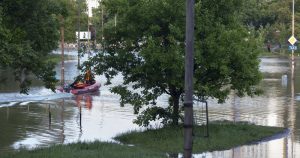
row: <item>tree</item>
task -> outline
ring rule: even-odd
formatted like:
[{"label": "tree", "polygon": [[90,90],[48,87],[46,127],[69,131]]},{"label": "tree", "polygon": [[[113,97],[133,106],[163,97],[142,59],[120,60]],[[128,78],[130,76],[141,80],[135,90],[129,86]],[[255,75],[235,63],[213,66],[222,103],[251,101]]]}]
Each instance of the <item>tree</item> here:
[{"label": "tree", "polygon": [[[75,32],[78,31],[77,24],[78,20],[80,20],[81,30],[83,31],[87,31],[88,24],[87,5],[86,0],[76,0],[78,1],[72,0],[64,0],[63,4],[64,3],[65,4],[67,11],[68,9],[68,14],[65,18],[65,41],[69,43],[76,43],[76,39]],[[78,9],[80,13],[80,19],[78,19]]]},{"label": "tree", "polygon": [[[263,36],[265,44],[270,42],[276,44],[283,45],[281,44],[286,44],[288,39],[291,35],[292,25],[292,0],[245,0],[246,4],[241,12],[242,17],[245,24],[250,27],[254,27],[256,30],[260,30],[256,33],[262,33],[261,36]],[[296,4],[300,1],[295,0],[295,32],[296,38],[300,31],[300,25],[296,22],[300,20],[300,13],[299,15],[300,6]]]},{"label": "tree", "polygon": [[93,11],[93,18],[92,16],[91,20],[93,24],[97,28],[96,31],[96,36],[97,34],[96,40],[98,41],[102,41],[103,29],[104,29],[102,25],[102,24],[107,23],[109,19],[107,14],[105,6],[104,7],[103,3],[99,2],[99,4],[100,4],[98,8],[93,8],[92,13]]},{"label": "tree", "polygon": [[21,93],[27,93],[32,79],[31,74],[34,74],[38,79],[43,81],[46,87],[54,90],[56,82],[54,67],[54,63],[47,62],[46,58],[49,53],[56,48],[57,48],[59,36],[58,32],[59,24],[56,18],[56,14],[61,14],[61,12],[67,12],[65,8],[62,11],[60,7],[55,1],[49,0],[38,0],[34,1],[20,0],[2,0],[0,3],[0,8],[2,8],[0,24],[1,47],[0,50],[1,58],[0,67],[5,68],[11,68],[15,75],[15,79],[20,82]]},{"label": "tree", "polygon": [[[153,120],[161,119],[162,123],[169,123],[177,125],[179,121],[181,112],[180,103],[180,99],[184,94],[184,50],[185,46],[184,42],[185,28],[185,1],[162,0],[158,1],[154,1],[142,0],[138,1],[124,0],[104,0],[104,4],[110,21],[107,22],[105,28],[105,52],[97,54],[88,64],[94,65],[94,70],[99,74],[104,74],[107,79],[107,84],[109,84],[111,79],[119,73],[123,75],[124,79],[123,84],[113,87],[111,91],[121,96],[121,105],[130,104],[134,107],[135,113],[140,113],[134,123],[146,126]],[[234,90],[239,96],[248,95],[253,96],[259,92],[255,85],[259,83],[261,76],[258,67],[259,62],[258,58],[257,43],[252,31],[243,26],[239,15],[237,16],[242,6],[242,1],[238,0],[204,0],[196,2],[195,51],[194,88],[197,99],[217,98],[220,102],[224,102],[228,95],[230,90]],[[169,106],[156,105],[157,98],[164,94],[170,95]],[[114,27],[112,17],[117,14],[118,16],[118,27]],[[143,106],[147,106],[141,113],[140,110]]]}]

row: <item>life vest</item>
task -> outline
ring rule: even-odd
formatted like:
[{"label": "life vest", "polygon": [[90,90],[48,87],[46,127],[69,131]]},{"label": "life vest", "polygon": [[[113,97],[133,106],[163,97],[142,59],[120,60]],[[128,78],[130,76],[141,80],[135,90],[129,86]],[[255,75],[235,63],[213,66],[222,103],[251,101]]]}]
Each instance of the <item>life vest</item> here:
[{"label": "life vest", "polygon": [[89,81],[91,78],[91,72],[89,70],[86,72],[85,79],[87,81]]},{"label": "life vest", "polygon": [[83,82],[79,82],[74,85],[76,88],[81,88],[85,87],[85,84]]}]

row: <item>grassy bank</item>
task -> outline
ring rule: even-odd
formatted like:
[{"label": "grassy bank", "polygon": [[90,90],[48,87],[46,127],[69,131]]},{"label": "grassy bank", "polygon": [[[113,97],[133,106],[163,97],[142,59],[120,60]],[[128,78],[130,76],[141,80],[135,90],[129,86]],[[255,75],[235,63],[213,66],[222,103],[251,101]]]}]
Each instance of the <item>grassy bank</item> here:
[{"label": "grassy bank", "polygon": [[[261,140],[262,139],[284,131],[284,128],[274,127],[259,126],[251,124],[243,123],[239,123],[223,122],[219,123],[215,122],[209,126],[209,132],[210,136],[209,138],[205,138],[202,136],[204,132],[203,126],[199,126],[194,128],[194,135],[195,133],[193,151],[198,153],[205,151],[222,150],[229,149],[234,147],[252,142]],[[133,132],[123,134],[115,138],[123,143],[128,144],[134,144],[143,148],[151,149],[157,151],[172,153],[177,153],[183,151],[183,127],[167,127],[162,129],[154,130],[148,130],[144,132],[133,131]]]},{"label": "grassy bank", "polygon": [[[154,158],[167,157],[165,153],[181,153],[183,150],[183,127],[164,127],[166,128],[149,130],[142,132],[134,131],[117,136],[115,139],[120,141],[125,144],[131,144],[135,146],[122,145],[111,143],[100,142],[88,143],[80,143],[65,145],[60,145],[49,147],[51,148],[38,149],[31,151],[24,150],[4,156],[4,158],[37,158],[41,157],[46,158],[71,158],[75,157],[86,158],[107,157],[112,158],[120,158],[118,157],[127,158]],[[196,153],[207,151],[220,150],[227,149],[252,142],[261,140],[262,139],[284,131],[284,128],[258,126],[245,123],[215,122],[209,126],[210,135],[209,139],[202,136],[204,131],[203,127],[195,127],[195,134],[193,151]]]},{"label": "grassy bank", "polygon": [[91,143],[80,143],[65,145],[58,145],[50,147],[51,148],[38,149],[31,151],[22,150],[22,151],[16,153],[12,153],[2,157],[5,158],[161,158],[166,157],[166,154],[161,153],[141,148],[140,147],[126,146],[113,143],[97,142]]}]

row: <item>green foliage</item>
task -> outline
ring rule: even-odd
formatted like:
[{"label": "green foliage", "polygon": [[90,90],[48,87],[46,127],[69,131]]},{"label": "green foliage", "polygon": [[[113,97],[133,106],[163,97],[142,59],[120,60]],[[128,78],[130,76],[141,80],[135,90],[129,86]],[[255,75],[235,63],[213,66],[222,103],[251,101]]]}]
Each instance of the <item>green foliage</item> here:
[{"label": "green foliage", "polygon": [[259,61],[258,57],[259,51],[259,44],[257,41],[253,30],[249,30],[240,23],[237,18],[239,13],[239,8],[243,5],[238,1],[226,1],[226,5],[224,4],[219,6],[217,10],[226,10],[226,13],[218,12],[220,11],[208,9],[218,2],[213,1],[202,1],[201,7],[197,7],[196,13],[201,13],[196,18],[196,24],[195,63],[195,75],[197,79],[195,81],[195,94],[201,98],[207,99],[207,97],[216,97],[220,102],[224,102],[231,89],[235,90],[238,95],[242,97],[246,94],[252,96],[259,93],[258,91],[254,86],[258,84],[261,79],[261,76],[259,70]]},{"label": "green foliage", "polygon": [[155,107],[148,108],[141,112],[141,113],[134,121],[134,123],[139,124],[137,125],[149,126],[151,121],[162,120],[161,123],[166,124],[170,124],[173,122],[169,122],[172,120],[172,110],[169,106],[169,108],[165,108],[154,106]]},{"label": "green foliage", "polygon": [[[213,122],[209,127],[210,134],[208,139],[203,137],[204,133],[203,133],[205,126],[195,126],[194,128],[193,153],[199,153],[209,151],[224,150],[228,149],[245,144],[256,142],[279,133],[283,133],[286,129],[277,127],[273,127],[259,126],[251,124],[245,123],[234,123],[225,121],[227,122]],[[167,126],[162,128],[156,129],[149,129],[142,132],[140,131],[133,131],[119,135],[115,139],[123,143],[128,144],[133,144],[138,146],[156,151],[171,153],[183,153],[183,139],[184,131],[182,126]]]},{"label": "green foliage", "polygon": [[244,23],[249,26],[253,26],[255,29],[259,29],[261,27],[265,27],[268,25],[272,25],[276,22],[278,15],[279,14],[275,14],[275,10],[271,10],[271,6],[270,5],[275,2],[272,2],[268,1],[250,0],[244,0],[245,5],[243,6],[243,10],[241,15],[241,19],[242,17]]},{"label": "green foliage", "polygon": [[0,2],[0,52],[0,67],[10,67],[14,72],[16,80],[20,83],[19,85],[22,93],[27,93],[31,82],[30,75],[33,73],[36,77],[44,82],[46,87],[54,90],[56,81],[54,69],[54,63],[50,62],[47,57],[51,51],[57,48],[59,39],[59,26],[65,26],[65,42],[76,42],[75,31],[77,31],[78,7],[79,6],[81,14],[80,19],[81,23],[81,27],[83,30],[87,30],[87,16],[86,11],[87,5],[85,0],[73,1],[75,0],[39,0],[35,1],[17,0],[4,0]]},{"label": "green foliage", "polygon": [[[245,0],[245,4],[242,11],[240,15],[242,18],[244,23],[249,27],[253,27],[257,30],[264,30],[263,38],[264,37],[263,43],[270,43],[273,45],[277,45],[279,46],[286,45],[288,39],[292,34],[292,1],[290,0]],[[299,23],[300,17],[300,6],[298,5],[300,1],[295,0],[295,35],[297,39],[300,32],[300,27]],[[281,47],[280,52],[284,51]]]},{"label": "green foliage", "polygon": [[[88,30],[87,26],[88,20],[87,9],[87,5],[86,0],[76,0],[78,1],[72,0],[54,0],[53,3],[55,4],[53,8],[54,13],[55,11],[56,17],[57,19],[60,24],[60,26],[64,26],[64,41],[68,43],[76,43],[77,41],[75,32],[78,31],[78,21],[80,21],[80,28],[81,32],[82,30],[86,31]],[[61,18],[65,19],[64,20],[62,24]],[[78,12],[80,12],[80,16],[79,18]]]},{"label": "green foliage", "polygon": [[[111,78],[118,74],[122,74],[124,81],[122,85],[112,88],[112,92],[116,93],[121,95],[121,104],[123,105],[127,103],[133,105],[136,112],[140,112],[142,106],[147,105],[146,111],[142,112],[135,122],[141,125],[147,126],[150,120],[155,120],[159,118],[166,118],[161,120],[166,123],[178,124],[181,109],[179,105],[179,100],[184,94],[184,87],[185,19],[185,1],[180,1],[168,0],[154,1],[142,0],[138,1],[122,0],[103,0],[106,9],[106,13],[109,18],[106,24],[104,33],[105,39],[104,43],[105,47],[105,52],[99,53],[92,59],[90,64],[94,65],[95,71],[99,74],[104,74],[107,78],[109,85]],[[195,64],[194,77],[195,96],[200,99],[215,98],[223,103],[232,89],[240,96],[248,95],[252,96],[259,93],[255,86],[259,83],[261,76],[258,67],[259,63],[258,56],[258,43],[254,31],[243,26],[239,13],[242,9],[243,3],[239,0],[207,0],[203,1],[197,1],[196,6],[195,45]],[[172,100],[167,108],[160,105],[156,105],[156,99],[163,94],[168,94]],[[113,26],[115,14],[117,17],[117,27]]]},{"label": "green foliage", "polygon": [[[63,0],[66,2],[64,2],[68,11],[68,15],[66,16],[65,17],[65,24],[64,22],[65,30],[65,42],[71,43],[75,43],[77,42],[75,32],[79,31],[78,30],[78,20],[80,20],[80,30],[83,31],[87,31],[88,29],[88,24],[87,5],[86,0]],[[80,13],[80,18],[78,18],[78,10]]]},{"label": "green foliage", "polygon": [[[106,10],[105,5],[104,7],[103,3],[99,2],[100,6],[97,8],[93,8],[92,13],[93,13],[93,17],[91,19],[93,25],[95,26],[96,30],[96,41],[101,42],[102,42],[102,34],[103,36],[102,28],[103,30],[104,26],[102,26],[102,21],[104,25],[106,22],[107,24],[109,17],[108,12]],[[103,13],[103,17],[102,19],[102,15]]]},{"label": "green foliage", "polygon": [[15,75],[15,79],[20,82],[21,93],[27,93],[30,82],[29,75],[32,73],[45,83],[46,87],[54,90],[56,81],[55,76],[55,72],[53,71],[54,65],[53,63],[49,63],[43,60],[53,49],[57,47],[58,35],[58,23],[53,15],[57,12],[54,12],[55,5],[49,0],[44,1],[44,0],[31,1],[23,0],[2,0],[0,4],[3,11],[0,11],[1,16],[0,29],[1,43],[0,54],[2,59],[0,65],[2,67],[9,67],[13,69]]}]

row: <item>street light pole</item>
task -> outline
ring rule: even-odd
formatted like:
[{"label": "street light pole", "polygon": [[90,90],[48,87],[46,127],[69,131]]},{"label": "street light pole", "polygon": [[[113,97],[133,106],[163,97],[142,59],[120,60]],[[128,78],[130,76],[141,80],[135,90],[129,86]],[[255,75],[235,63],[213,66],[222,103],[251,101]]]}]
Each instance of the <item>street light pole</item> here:
[{"label": "street light pole", "polygon": [[194,9],[195,1],[193,0],[186,0],[186,41],[185,39],[186,44],[185,65],[185,88],[184,109],[184,158],[191,158],[192,156],[192,150],[193,138],[192,134],[193,126],[193,83],[194,55]]},{"label": "street light pole", "polygon": [[60,28],[61,42],[61,87],[64,87],[65,82],[64,75],[64,18],[62,15],[60,19],[61,24]]},{"label": "street light pole", "polygon": [[[295,28],[294,28],[295,14],[294,16],[295,12],[294,9],[295,11],[295,0],[293,0],[292,9],[292,35],[294,38],[294,32]],[[291,58],[292,62],[292,71],[291,69],[292,73],[291,71],[291,77],[293,81],[294,79],[294,49],[292,49],[292,60]]]},{"label": "street light pole", "polygon": [[80,4],[80,0],[77,0],[78,4],[78,22],[77,20],[78,24],[77,22],[78,32],[77,42],[78,56],[78,62],[77,67],[79,70],[80,66],[80,11],[81,13]]},{"label": "street light pole", "polygon": [[103,3],[101,3],[101,23],[102,27],[101,25],[102,32],[101,41],[101,46],[103,53],[104,51],[104,45],[103,47],[104,43],[103,45],[104,41],[104,18],[103,20],[104,16],[103,13],[104,15]]},{"label": "street light pole", "polygon": [[90,59],[90,40],[91,36],[90,29],[89,25],[90,27],[89,14],[89,7],[88,9],[88,18],[87,16],[88,20],[87,19],[88,23],[88,29],[87,27],[88,33],[87,46],[88,59],[89,57]]}]

